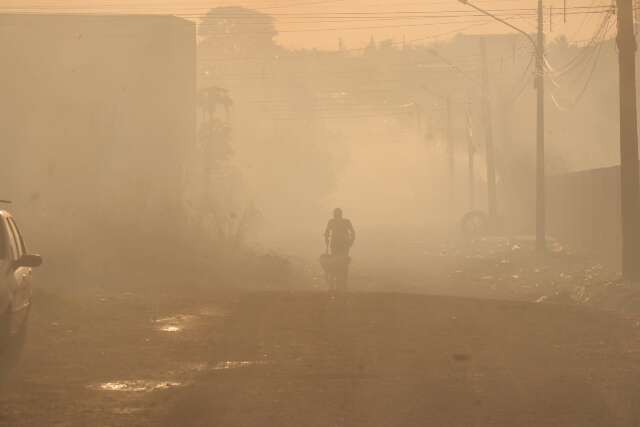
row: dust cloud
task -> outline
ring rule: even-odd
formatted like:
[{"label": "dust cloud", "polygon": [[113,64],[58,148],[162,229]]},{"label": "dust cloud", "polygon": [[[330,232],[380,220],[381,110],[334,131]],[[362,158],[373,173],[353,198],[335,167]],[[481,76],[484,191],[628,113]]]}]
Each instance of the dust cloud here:
[{"label": "dust cloud", "polygon": [[[45,268],[55,274],[86,276],[118,273],[124,252],[137,263],[153,264],[158,257],[178,264],[171,246],[191,246],[180,256],[207,264],[200,252],[205,248],[224,253],[230,247],[300,256],[310,263],[323,248],[322,233],[334,207],[341,207],[363,233],[362,247],[377,235],[425,233],[425,239],[447,242],[460,238],[460,220],[469,211],[488,211],[486,147],[490,131],[496,159],[497,207],[503,233],[533,234],[535,140],[535,98],[531,45],[521,36],[459,34],[446,41],[405,43],[372,39],[364,49],[294,50],[276,44],[275,17],[246,8],[224,7],[211,10],[196,23],[173,17],[113,16],[2,15],[4,49],[10,59],[4,68],[3,89],[11,103],[4,104],[5,157],[13,160],[3,168],[4,197],[15,200],[15,208],[40,250],[62,252]],[[562,38],[547,41],[548,59],[558,66],[546,104],[548,175],[615,165],[618,153],[611,141],[618,132],[616,95],[607,82],[617,68],[614,43],[602,29],[585,47]],[[556,229],[551,216],[552,234],[572,238],[571,234]]]},{"label": "dust cloud", "polygon": [[[450,10],[431,2],[382,12],[354,1],[244,7],[223,6],[164,15],[140,13],[148,5],[122,14],[34,9],[0,13],[0,200],[0,204],[0,363],[0,425],[280,426],[511,425],[637,425],[640,306],[637,289],[640,243],[634,35],[631,2],[620,0],[617,10],[608,4],[550,4],[527,10],[488,0],[460,4]],[[288,7],[350,3],[357,11],[292,12]],[[370,28],[368,43],[351,47],[341,35]],[[297,31],[327,34],[317,49],[292,35]],[[380,36],[405,25],[420,33],[426,27],[422,38]],[[588,37],[552,28],[580,18]],[[497,22],[515,32],[491,32],[485,25]]]}]

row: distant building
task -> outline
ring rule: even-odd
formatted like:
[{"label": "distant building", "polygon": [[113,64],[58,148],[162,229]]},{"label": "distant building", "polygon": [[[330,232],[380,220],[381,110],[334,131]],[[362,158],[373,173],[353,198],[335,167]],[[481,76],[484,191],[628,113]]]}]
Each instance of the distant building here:
[{"label": "distant building", "polygon": [[70,258],[75,264],[87,262],[86,270],[95,268],[82,254],[94,250],[105,264],[111,256],[115,262],[125,248],[129,256],[144,249],[142,242],[155,239],[166,242],[184,220],[186,162],[194,155],[196,91],[196,31],[194,23],[171,16],[107,16],[2,14],[0,22],[0,196],[14,200],[13,210],[18,213],[33,247],[44,252],[54,269],[60,258]]}]

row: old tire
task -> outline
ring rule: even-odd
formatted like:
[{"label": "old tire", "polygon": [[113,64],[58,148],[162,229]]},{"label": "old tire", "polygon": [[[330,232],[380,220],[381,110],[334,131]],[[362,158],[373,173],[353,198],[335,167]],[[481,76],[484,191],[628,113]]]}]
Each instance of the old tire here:
[{"label": "old tire", "polygon": [[465,237],[470,238],[486,236],[489,232],[489,217],[484,211],[471,211],[464,215],[461,221],[461,230]]}]

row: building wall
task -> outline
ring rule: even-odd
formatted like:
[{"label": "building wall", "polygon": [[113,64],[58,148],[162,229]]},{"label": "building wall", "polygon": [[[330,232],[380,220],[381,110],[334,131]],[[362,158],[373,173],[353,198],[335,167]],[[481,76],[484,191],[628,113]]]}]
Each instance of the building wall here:
[{"label": "building wall", "polygon": [[547,187],[548,201],[547,223],[549,235],[556,237],[575,250],[588,253],[605,263],[618,267],[620,263],[621,233],[620,210],[620,184],[619,167],[608,167],[553,176],[549,178]]},{"label": "building wall", "polygon": [[196,40],[194,24],[174,17],[128,16],[66,16],[0,15],[0,131],[0,179],[0,197],[15,200],[11,210],[15,212],[33,248],[44,253],[51,270],[67,268],[71,262],[77,271],[96,269],[96,265],[117,265],[120,256],[153,252],[157,244],[146,244],[162,235],[166,239],[183,221],[186,160],[191,156],[195,146],[195,86]]}]

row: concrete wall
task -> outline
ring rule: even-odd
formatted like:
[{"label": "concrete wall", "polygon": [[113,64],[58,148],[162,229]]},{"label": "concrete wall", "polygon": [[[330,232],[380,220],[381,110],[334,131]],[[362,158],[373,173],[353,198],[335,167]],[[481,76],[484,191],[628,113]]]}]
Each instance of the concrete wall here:
[{"label": "concrete wall", "polygon": [[574,250],[591,253],[596,259],[619,268],[620,260],[621,236],[620,207],[620,184],[619,167],[609,167],[553,176],[548,179],[548,206],[547,219],[549,235],[556,237],[570,246]]},{"label": "concrete wall", "polygon": [[0,15],[0,198],[13,199],[15,203],[10,209],[16,213],[31,247],[44,253],[49,269],[69,272],[71,263],[78,274],[102,267],[116,268],[122,256],[157,257],[159,245],[153,239],[167,240],[177,224],[184,223],[184,195],[186,160],[192,156],[195,145],[195,97],[196,37],[194,23],[173,17],[127,16],[68,16]]}]

